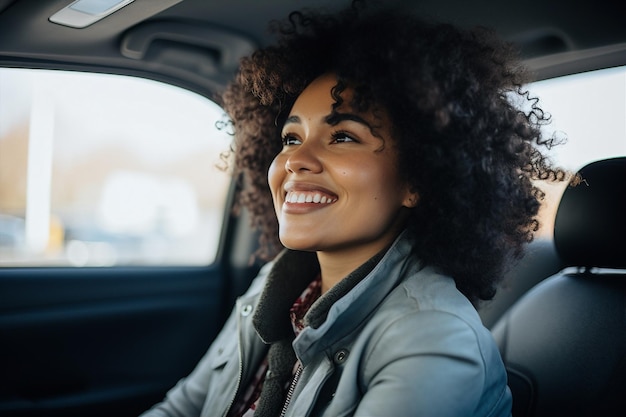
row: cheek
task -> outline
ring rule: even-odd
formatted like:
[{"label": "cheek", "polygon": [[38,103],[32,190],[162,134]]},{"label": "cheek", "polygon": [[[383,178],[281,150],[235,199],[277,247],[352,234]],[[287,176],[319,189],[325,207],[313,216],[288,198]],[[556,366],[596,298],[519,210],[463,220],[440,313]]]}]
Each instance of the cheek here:
[{"label": "cheek", "polygon": [[285,163],[281,164],[281,158],[278,154],[274,159],[270,165],[267,176],[270,190],[274,199],[276,198],[276,194],[280,189],[285,174],[285,170],[283,168]]},{"label": "cheek", "polygon": [[349,168],[344,168],[340,173],[346,183],[349,183],[356,187],[369,191],[373,195],[382,195],[395,191],[398,180],[395,168],[379,162],[380,161],[364,160]]},{"label": "cheek", "polygon": [[392,207],[400,206],[404,198],[403,188],[403,183],[400,179],[396,168],[387,164],[377,165],[371,164],[372,169],[366,170],[361,169],[355,175],[361,185],[369,197],[371,201]]}]

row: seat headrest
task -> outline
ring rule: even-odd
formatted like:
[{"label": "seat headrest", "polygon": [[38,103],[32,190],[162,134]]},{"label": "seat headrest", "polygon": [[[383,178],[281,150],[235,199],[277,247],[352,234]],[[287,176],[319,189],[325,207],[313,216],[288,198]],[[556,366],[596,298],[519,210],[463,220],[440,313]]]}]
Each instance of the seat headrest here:
[{"label": "seat headrest", "polygon": [[562,197],[556,215],[554,231],[554,241],[558,254],[568,266],[611,268],[626,269],[626,156],[593,162],[587,165],[579,171],[582,182],[576,186],[569,186]]}]

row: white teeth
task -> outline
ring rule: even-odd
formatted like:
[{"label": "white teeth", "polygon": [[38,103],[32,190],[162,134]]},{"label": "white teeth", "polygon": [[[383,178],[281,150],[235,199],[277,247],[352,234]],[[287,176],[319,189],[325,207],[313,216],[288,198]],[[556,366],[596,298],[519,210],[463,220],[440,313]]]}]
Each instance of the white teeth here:
[{"label": "white teeth", "polygon": [[318,193],[307,193],[293,192],[289,192],[285,199],[286,202],[293,203],[312,203],[329,204],[335,201],[334,199]]}]

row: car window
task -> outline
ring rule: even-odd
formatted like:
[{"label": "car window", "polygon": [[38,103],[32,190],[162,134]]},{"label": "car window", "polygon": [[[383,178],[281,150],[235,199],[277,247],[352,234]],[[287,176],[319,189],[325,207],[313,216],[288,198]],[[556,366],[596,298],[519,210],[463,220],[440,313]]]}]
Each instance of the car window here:
[{"label": "car window", "polygon": [[[541,107],[550,113],[553,121],[544,127],[547,135],[555,135],[557,142],[561,139],[566,139],[565,143],[552,148],[550,155],[557,164],[569,170],[576,171],[592,161],[626,155],[626,67],[617,67],[551,79],[534,83],[528,86],[529,94],[540,99]],[[538,236],[551,239],[557,206],[566,184],[554,185],[542,184],[546,196],[541,217],[541,227]]]},{"label": "car window", "polygon": [[207,265],[215,259],[230,178],[219,156],[227,149],[230,137],[219,125],[224,118],[223,109],[205,97],[171,85],[135,77],[62,71],[0,68],[0,266],[17,266]]},{"label": "car window", "polygon": [[[222,168],[221,154],[228,148],[230,135],[219,127],[225,113],[216,104],[204,97],[170,85],[134,77],[61,71],[0,68],[0,266],[207,265],[215,259],[230,177]],[[552,116],[552,122],[545,127],[545,134],[568,138],[565,145],[553,147],[551,154],[557,164],[574,171],[594,160],[626,154],[626,67],[620,67],[540,81],[527,86],[529,91]],[[555,212],[566,185],[541,184],[546,194],[538,237],[551,239]]]}]

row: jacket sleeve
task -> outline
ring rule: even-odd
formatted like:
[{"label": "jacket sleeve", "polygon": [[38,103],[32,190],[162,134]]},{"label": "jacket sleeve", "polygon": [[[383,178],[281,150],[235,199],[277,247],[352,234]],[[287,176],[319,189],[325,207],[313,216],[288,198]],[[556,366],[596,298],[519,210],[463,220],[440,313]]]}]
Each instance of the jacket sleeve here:
[{"label": "jacket sleeve", "polygon": [[[353,416],[396,416],[400,417],[417,416],[438,417],[451,416],[510,416],[510,397],[506,383],[506,376],[498,364],[499,358],[497,350],[484,335],[477,334],[475,329],[459,318],[447,313],[432,311],[405,316],[389,324],[370,350],[361,380],[363,396]],[[502,373],[498,378],[489,374],[492,360],[495,373]]]}]

